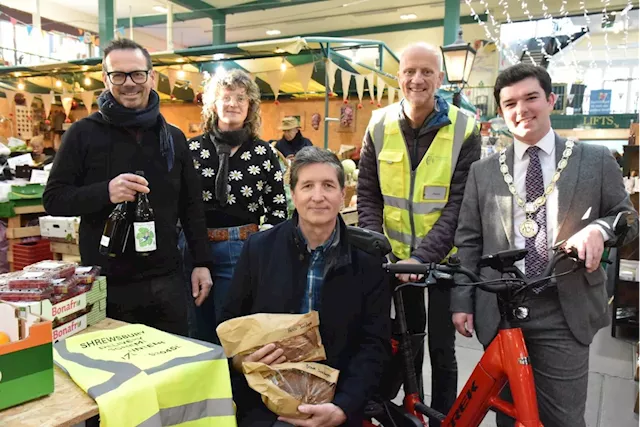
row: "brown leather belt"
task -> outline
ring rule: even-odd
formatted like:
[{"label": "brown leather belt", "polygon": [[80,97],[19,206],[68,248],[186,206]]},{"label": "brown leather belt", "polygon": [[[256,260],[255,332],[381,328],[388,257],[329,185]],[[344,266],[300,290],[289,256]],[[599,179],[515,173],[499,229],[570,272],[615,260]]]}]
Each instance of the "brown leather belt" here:
[{"label": "brown leather belt", "polygon": [[230,239],[230,235],[229,228],[238,228],[239,232],[239,236],[240,240],[247,240],[251,234],[258,232],[258,225],[254,224],[242,225],[244,226],[224,228],[208,229],[208,237],[209,241],[216,242],[227,241]]}]

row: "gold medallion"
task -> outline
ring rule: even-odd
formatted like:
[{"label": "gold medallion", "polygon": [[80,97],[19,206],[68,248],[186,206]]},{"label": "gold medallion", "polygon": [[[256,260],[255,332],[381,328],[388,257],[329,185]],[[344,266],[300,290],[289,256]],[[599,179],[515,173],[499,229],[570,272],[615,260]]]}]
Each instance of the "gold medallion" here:
[{"label": "gold medallion", "polygon": [[539,229],[538,224],[532,219],[528,218],[520,224],[519,229],[522,236],[526,238],[532,238],[538,233]]},{"label": "gold medallion", "polygon": [[506,164],[506,148],[502,149],[498,158],[500,167],[499,169],[503,176],[503,180],[508,186],[508,190],[514,197],[516,204],[524,211],[528,218],[519,225],[519,229],[523,237],[528,238],[534,237],[538,233],[539,229],[538,225],[531,217],[541,206],[545,205],[548,196],[554,191],[556,184],[559,180],[562,172],[568,164],[568,160],[572,153],[575,142],[571,140],[567,140],[565,144],[565,148],[562,154],[562,157],[558,163],[554,174],[551,181],[546,187],[543,194],[534,201],[527,202],[518,194],[513,177],[509,172],[509,168]]}]

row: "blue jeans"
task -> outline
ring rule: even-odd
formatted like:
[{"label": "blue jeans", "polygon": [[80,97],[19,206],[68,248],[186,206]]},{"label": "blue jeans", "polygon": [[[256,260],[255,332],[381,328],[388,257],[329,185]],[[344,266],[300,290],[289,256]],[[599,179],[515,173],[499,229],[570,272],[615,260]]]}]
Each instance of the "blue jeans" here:
[{"label": "blue jeans", "polygon": [[[215,332],[223,313],[223,309],[232,280],[236,264],[239,258],[244,242],[240,238],[238,227],[228,228],[230,237],[228,241],[216,242],[210,242],[210,248],[213,259],[213,270],[211,274],[213,281],[213,287],[212,292],[199,308],[192,303],[191,315],[189,319],[190,337],[219,344],[219,340]],[[183,232],[179,239],[184,264],[185,278],[191,290],[191,273],[193,269],[192,260]]]}]

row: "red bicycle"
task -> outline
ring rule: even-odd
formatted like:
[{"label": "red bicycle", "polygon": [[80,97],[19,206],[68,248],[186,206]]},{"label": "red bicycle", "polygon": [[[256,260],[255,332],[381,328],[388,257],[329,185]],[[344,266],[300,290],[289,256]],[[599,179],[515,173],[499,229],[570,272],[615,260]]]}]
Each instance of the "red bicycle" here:
[{"label": "red bicycle", "polygon": [[[390,274],[422,274],[427,279],[422,283],[407,283],[397,286],[394,291],[394,304],[396,312],[395,325],[397,329],[395,336],[394,359],[388,372],[381,381],[383,392],[367,404],[365,412],[367,419],[362,427],[375,427],[374,420],[386,427],[426,427],[428,423],[425,417],[439,421],[443,427],[478,427],[490,409],[503,412],[516,420],[515,427],[542,427],[539,416],[533,372],[522,331],[518,324],[529,320],[529,311],[526,305],[526,290],[531,287],[552,286],[551,280],[585,267],[575,251],[568,253],[559,244],[554,248],[553,255],[545,270],[539,277],[528,279],[514,264],[526,256],[527,250],[510,250],[482,257],[477,267],[489,267],[502,273],[503,278],[485,281],[472,271],[463,267],[456,256],[452,256],[446,264],[383,264],[384,270]],[[413,361],[416,345],[422,345],[423,334],[413,335],[408,332],[401,289],[407,286],[476,286],[485,291],[497,294],[501,319],[498,334],[486,349],[483,355],[448,414],[442,414],[422,402]],[[390,249],[385,236],[368,231],[359,231],[356,239],[381,253]],[[628,227],[635,218],[633,214],[625,212],[619,214],[614,223],[615,238],[608,241],[606,246],[613,246],[624,238]],[[575,263],[570,271],[552,275],[557,263],[565,259],[572,259]],[[514,403],[507,402],[499,397],[501,391],[508,382]],[[402,406],[392,403],[402,384],[405,395]],[[472,283],[454,283],[454,274],[461,274],[467,277]]]}]

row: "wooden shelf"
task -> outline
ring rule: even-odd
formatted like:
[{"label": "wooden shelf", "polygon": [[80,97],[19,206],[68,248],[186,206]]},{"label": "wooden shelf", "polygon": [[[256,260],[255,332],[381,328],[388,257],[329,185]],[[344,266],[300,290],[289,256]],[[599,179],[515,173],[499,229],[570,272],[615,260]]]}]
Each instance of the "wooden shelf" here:
[{"label": "wooden shelf", "polygon": [[51,241],[50,246],[51,252],[55,254],[61,254],[74,255],[79,256],[80,254],[78,245],[74,243],[69,243],[55,242]]},{"label": "wooden shelf", "polygon": [[[33,226],[26,226],[30,219],[41,215],[31,215],[34,214],[42,214],[46,212],[42,204],[39,205],[22,206],[14,208],[15,216],[7,218],[6,238],[11,241],[12,240],[40,236],[41,231],[39,225]],[[7,253],[7,259],[9,263],[10,271],[14,271],[13,261],[14,262],[12,247],[14,245],[11,245]]]},{"label": "wooden shelf", "polygon": [[7,239],[16,239],[30,237],[40,236],[40,226],[32,226],[30,227],[8,228],[7,227],[6,234]]},{"label": "wooden shelf", "polygon": [[28,206],[16,207],[14,208],[14,212],[18,215],[24,214],[39,213],[45,213],[45,208],[41,205],[34,205],[32,206]]}]

